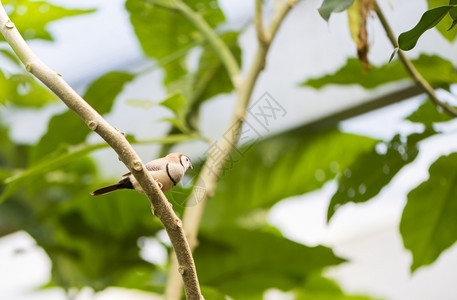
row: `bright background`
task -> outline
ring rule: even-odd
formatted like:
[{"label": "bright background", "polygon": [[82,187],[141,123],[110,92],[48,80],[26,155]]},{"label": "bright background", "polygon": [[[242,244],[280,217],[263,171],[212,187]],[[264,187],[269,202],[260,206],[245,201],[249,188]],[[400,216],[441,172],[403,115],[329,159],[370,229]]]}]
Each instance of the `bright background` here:
[{"label": "bright background", "polygon": [[[391,184],[374,199],[363,205],[348,204],[341,208],[328,225],[325,220],[329,200],[336,189],[335,181],[327,183],[321,190],[280,202],[271,211],[267,219],[289,238],[310,246],[320,244],[331,246],[336,254],[351,261],[328,270],[327,275],[337,280],[346,292],[366,294],[387,299],[402,300],[457,299],[457,246],[447,249],[432,266],[421,268],[410,275],[411,254],[404,249],[398,227],[407,192],[428,177],[428,165],[439,156],[457,151],[457,122],[446,123],[444,130],[447,134],[438,136],[421,143],[419,157],[396,176]],[[254,99],[268,91],[286,110],[288,114],[272,125],[272,132],[278,132],[321,117],[376,97],[376,91],[366,91],[359,87],[347,89],[329,88],[320,91],[296,86],[307,77],[316,77],[331,72],[344,64],[347,57],[355,55],[355,48],[347,28],[347,17],[345,13],[333,15],[328,24],[316,13],[322,1],[308,0],[300,2],[287,18],[276,39],[269,54],[266,69],[259,79],[254,92]],[[55,22],[49,28],[56,42],[33,41],[29,44],[39,57],[60,73],[80,93],[92,79],[112,69],[136,69],[152,64],[143,59],[142,51],[133,32],[122,0],[60,0],[56,4],[76,8],[97,8],[97,12]],[[43,299],[65,299],[61,289],[35,290],[49,280],[51,264],[47,256],[26,233],[20,232],[0,239],[0,299],[34,300]],[[135,130],[140,138],[153,130],[159,136],[165,133],[167,126],[159,124],[151,130],[151,124],[165,116],[166,111],[156,110],[155,114],[126,105],[124,101],[146,93],[159,100],[167,94],[159,84],[162,73],[158,70],[129,85],[121,94],[107,120],[123,131]],[[419,129],[401,120],[413,111],[425,98],[421,96],[344,122],[340,125],[343,131],[362,134],[381,139],[389,139],[398,131],[408,133]],[[38,117],[34,112],[3,110],[1,117],[12,124],[12,137],[17,141],[37,141],[46,128],[50,116],[66,109],[61,103],[44,108]],[[206,135],[217,138],[227,125],[235,98],[232,94],[219,96],[216,101],[207,102],[203,110],[201,123]],[[382,7],[397,34],[411,28],[426,9],[425,1],[398,1],[392,1],[393,10],[381,0]],[[422,37],[417,48],[407,54],[413,59],[419,52],[442,54],[457,64],[457,44],[450,45],[437,33],[432,30]],[[241,28],[253,18],[253,1],[221,0],[220,5],[226,15],[229,27]],[[383,62],[390,56],[392,50],[377,20],[369,23],[372,63]],[[76,299],[150,299],[149,294],[116,289],[109,289],[94,296],[91,290],[87,289]],[[114,178],[125,169],[111,150],[102,150],[94,153],[108,178]],[[252,24],[241,37],[244,66],[250,65],[256,46],[255,31]],[[143,256],[155,261],[164,261],[165,253],[153,243],[146,243]],[[156,157],[157,146],[136,147],[145,162]],[[192,157],[204,151],[201,143],[192,143],[180,148]],[[268,299],[288,299],[292,296],[272,291],[266,294]],[[88,141],[100,139],[94,135]],[[220,111],[228,112],[221,117]],[[442,97],[451,97],[443,92]]]}]

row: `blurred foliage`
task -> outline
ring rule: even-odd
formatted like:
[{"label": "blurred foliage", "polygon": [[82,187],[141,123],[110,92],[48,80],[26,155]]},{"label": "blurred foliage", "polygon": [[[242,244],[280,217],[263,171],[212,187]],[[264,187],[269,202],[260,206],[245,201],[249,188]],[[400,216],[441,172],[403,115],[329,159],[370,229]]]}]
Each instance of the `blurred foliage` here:
[{"label": "blurred foliage", "polygon": [[[79,15],[93,12],[95,10],[68,9],[60,7],[45,1],[13,0],[4,0],[2,2],[10,18],[22,35],[26,40],[37,39],[52,41],[52,36],[46,29],[49,23],[66,17]],[[0,104],[5,105],[7,102],[17,106],[40,107],[57,100],[57,97],[28,74],[22,73],[16,74],[12,74],[2,68],[0,71]],[[15,65],[19,65],[19,61],[10,49],[0,49],[2,54],[0,58],[6,58]],[[4,43],[4,38],[0,34],[0,45]]]},{"label": "blurred foliage", "polygon": [[412,272],[422,265],[428,265],[434,262],[442,252],[454,244],[457,240],[457,193],[456,185],[457,177],[457,152],[447,156],[443,156],[437,159],[430,167],[428,180],[422,183],[408,194],[408,202],[403,212],[400,229],[405,247],[411,251],[413,255],[413,261],[411,267]]},{"label": "blurred foliage", "polygon": [[[368,201],[380,192],[404,166],[412,162],[417,156],[419,152],[418,143],[436,133],[430,129],[420,134],[416,133],[409,136],[402,136],[398,134],[391,139],[388,143],[381,143],[376,145],[369,151],[358,156],[356,160],[342,172],[338,179],[338,188],[331,200],[328,209],[328,214],[327,219],[329,220],[340,206],[349,202],[359,203]],[[368,164],[371,168],[366,168]],[[373,173],[373,169],[378,171]]]},{"label": "blurred foliage", "polygon": [[328,21],[332,13],[341,12],[347,9],[353,4],[354,0],[324,0],[320,8],[318,9],[319,13],[324,20]]},{"label": "blurred foliage", "polygon": [[209,202],[202,222],[202,226],[211,228],[233,224],[238,218],[261,209],[268,209],[279,201],[288,197],[299,195],[321,188],[325,182],[331,180],[342,170],[348,167],[358,155],[370,149],[375,143],[374,139],[343,133],[336,130],[324,131],[311,131],[299,128],[259,141],[252,150],[243,148],[233,154],[226,166],[215,193],[213,201]]},{"label": "blurred foliage", "polygon": [[[452,11],[450,11],[450,13],[443,18],[435,27],[443,37],[445,37],[449,42],[453,42],[455,39],[457,35],[457,30],[449,30],[454,22],[452,16]],[[457,4],[455,0],[427,0],[428,8],[430,9],[436,7],[443,6],[451,4]]]},{"label": "blurred foliage", "polygon": [[446,113],[436,108],[434,104],[431,99],[427,99],[419,108],[406,118],[408,120],[415,123],[419,123],[429,128],[433,128],[433,124],[451,121],[453,117]]},{"label": "blurred foliage", "polygon": [[273,287],[285,290],[291,289],[302,283],[310,273],[317,272],[327,266],[335,265],[345,261],[340,258],[336,257],[331,250],[323,246],[309,247],[290,241],[279,235],[271,232],[243,229],[235,227],[227,228],[222,227],[210,232],[202,231],[199,238],[201,245],[195,250],[195,259],[199,272],[199,279],[202,284],[215,287],[220,291],[236,299],[251,299],[262,294],[264,290]]},{"label": "blurred foliage", "polygon": [[12,104],[17,106],[26,107],[42,107],[49,103],[57,100],[57,97],[39,83],[31,76],[27,74],[8,74],[0,69],[0,105]]},{"label": "blurred foliage", "polygon": [[[196,28],[184,17],[179,13],[173,9],[169,9],[165,6],[157,5],[162,2],[167,3],[172,6],[173,1],[135,0],[126,0],[126,7],[129,12],[132,25],[139,40],[145,54],[151,57],[159,60],[164,58],[180,49],[186,48],[196,42],[200,42],[203,38]],[[201,1],[189,1],[188,5],[202,15],[210,26],[214,27],[225,20],[223,13],[217,6],[217,2],[212,0],[203,0]],[[164,69],[166,73],[165,79],[165,83],[170,83],[187,74],[188,70],[185,63],[185,55],[165,65]],[[151,26],[151,20],[155,20],[153,26]]]},{"label": "blurred foliage", "polygon": [[[49,122],[48,130],[35,147],[31,157],[31,163],[33,164],[45,158],[49,158],[55,156],[55,151],[61,152],[62,146],[75,145],[83,143],[91,131],[86,127],[81,119],[71,110],[68,110],[63,113],[53,116]],[[116,97],[122,90],[125,84],[133,80],[134,76],[132,74],[121,72],[110,72],[95,80],[87,89],[83,96],[84,99],[102,115],[106,113],[110,112]]]},{"label": "blurred foliage", "polygon": [[[27,40],[34,39],[40,39],[52,41],[53,39],[51,34],[46,29],[48,23],[64,18],[93,12],[96,10],[69,9],[55,5],[46,1],[13,0],[3,0],[2,2],[10,18],[26,41]],[[0,40],[2,41],[5,39],[1,35]]]},{"label": "blurred foliage", "polygon": [[[376,88],[385,84],[407,79],[412,80],[403,66],[398,60],[378,67],[374,67],[370,70],[364,71],[363,66],[359,63],[358,59],[351,58],[347,60],[346,65],[342,67],[333,74],[323,76],[319,78],[313,78],[305,80],[301,85],[319,89],[329,85],[359,85],[367,89],[371,89]],[[441,57],[422,54],[418,59],[412,60],[413,64],[429,83],[436,86],[447,86],[448,84],[457,83],[457,73],[453,64],[449,61]]]},{"label": "blurred foliage", "polygon": [[318,275],[312,274],[306,281],[302,288],[298,289],[296,293],[297,297],[295,298],[298,300],[366,300],[373,299],[365,296],[351,295],[345,295],[339,286],[333,281]]},{"label": "blurred foliage", "polygon": [[[345,262],[324,246],[311,247],[289,240],[265,220],[270,207],[283,200],[318,189],[332,179],[339,183],[329,205],[328,218],[342,205],[351,202],[366,202],[376,196],[402,169],[419,155],[419,143],[438,133],[435,123],[451,122],[451,118],[440,111],[428,100],[405,119],[423,125],[423,131],[407,135],[397,134],[388,142],[341,132],[336,128],[308,127],[304,122],[295,128],[267,137],[260,136],[252,143],[238,147],[224,167],[215,193],[206,208],[195,258],[205,299],[261,299],[267,289],[276,288],[292,294],[299,299],[364,300],[368,297],[346,295],[336,283],[322,276],[323,269]],[[101,178],[97,166],[89,154],[106,146],[102,144],[87,145],[90,129],[72,112],[67,111],[51,116],[46,131],[36,143],[20,143],[11,139],[9,124],[0,121],[0,237],[21,230],[31,235],[52,260],[52,276],[47,286],[58,286],[68,289],[88,286],[97,291],[113,286],[163,293],[166,281],[168,262],[163,265],[146,261],[140,254],[145,237],[154,239],[170,253],[169,245],[159,238],[163,227],[151,214],[149,202],[140,194],[130,191],[122,191],[95,198],[88,194],[94,189],[109,183]],[[126,101],[129,105],[153,110],[159,105],[172,111],[169,134],[162,139],[162,152],[170,151],[173,145],[199,136],[199,120],[202,104],[220,94],[233,92],[234,88],[223,63],[203,36],[173,5],[174,1],[158,0],[126,0],[126,7],[133,29],[146,56],[164,71],[163,82],[169,96],[161,101],[152,101],[148,95]],[[457,156],[451,154],[440,158],[430,168],[430,178],[409,193],[400,228],[405,247],[413,253],[412,270],[434,262],[443,251],[455,243],[456,185]],[[367,90],[408,80],[409,76],[398,60],[365,71],[357,59],[350,58],[338,71],[318,78],[306,78],[301,85],[316,89],[334,85],[357,85]],[[19,30],[28,39],[53,40],[46,28],[51,21],[94,11],[63,8],[43,1],[2,1]],[[31,109],[37,114],[57,98],[29,75],[12,73],[1,65],[0,70],[0,104],[20,110]],[[150,70],[146,69],[133,74],[130,69],[107,72],[89,84],[83,96],[102,115],[109,114],[125,87]],[[223,30],[225,18],[216,1],[204,0],[185,2],[214,29],[241,66],[240,32]],[[433,86],[445,89],[457,82],[455,67],[447,58],[422,54],[412,62]],[[178,215],[182,215],[201,163],[195,162],[196,172],[185,178],[186,186],[179,186],[166,194]],[[331,14],[349,8],[354,1],[325,1],[318,11],[327,21]],[[453,19],[452,10],[436,27],[448,41],[455,40],[455,29],[448,31]],[[18,60],[9,49],[1,47],[0,59],[18,67]],[[428,0],[429,7],[456,3]],[[127,137],[131,143],[140,143],[132,132]],[[197,63],[191,68],[188,61],[193,57]]]},{"label": "blurred foliage", "polygon": [[[451,10],[455,9],[457,7],[450,5],[446,5],[442,6],[436,7],[425,12],[415,27],[408,31],[401,34],[398,39],[399,48],[403,50],[410,50],[414,48],[417,43],[419,38],[428,30],[434,27],[440,23],[443,18],[450,15]],[[454,25],[450,25],[452,26],[447,29],[451,30]],[[443,35],[449,39],[450,35]]]}]

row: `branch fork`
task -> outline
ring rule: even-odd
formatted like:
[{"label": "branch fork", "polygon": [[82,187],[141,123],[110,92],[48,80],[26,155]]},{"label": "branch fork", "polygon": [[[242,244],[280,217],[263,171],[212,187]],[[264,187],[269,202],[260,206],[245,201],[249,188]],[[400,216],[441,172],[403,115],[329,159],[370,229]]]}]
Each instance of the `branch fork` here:
[{"label": "branch fork", "polygon": [[[230,157],[239,138],[249,103],[255,84],[260,73],[265,67],[265,63],[269,48],[278,30],[284,19],[290,10],[299,0],[276,1],[273,17],[267,29],[263,26],[262,13],[263,0],[256,0],[255,11],[255,18],[254,23],[256,27],[258,47],[254,60],[243,81],[239,74],[239,67],[235,68],[238,70],[235,74],[232,69],[228,68],[232,62],[236,61],[226,45],[215,35],[209,35],[206,30],[209,26],[208,24],[204,25],[200,23],[204,19],[199,19],[199,23],[197,27],[200,31],[207,39],[214,38],[219,39],[219,42],[212,43],[214,51],[218,54],[220,58],[224,63],[233,81],[235,89],[237,93],[237,99],[230,126],[232,134],[229,141],[222,139],[226,142],[220,144],[222,154],[216,157],[209,155],[200,173],[196,186],[206,186],[204,193],[194,190],[188,199],[197,199],[198,205],[186,207],[183,218],[184,229],[192,251],[197,245],[198,241],[197,236],[200,223],[207,201],[214,194],[217,182],[222,168],[217,171],[212,170],[212,166],[217,165],[224,165]],[[182,282],[178,270],[179,266],[178,262],[174,256],[171,256],[170,272],[164,297],[168,300],[179,300],[181,296]],[[182,13],[192,21],[194,13],[188,6]],[[181,6],[185,5],[180,0]],[[238,78],[240,80],[233,80],[234,78]],[[222,52],[220,46],[224,49]]]}]

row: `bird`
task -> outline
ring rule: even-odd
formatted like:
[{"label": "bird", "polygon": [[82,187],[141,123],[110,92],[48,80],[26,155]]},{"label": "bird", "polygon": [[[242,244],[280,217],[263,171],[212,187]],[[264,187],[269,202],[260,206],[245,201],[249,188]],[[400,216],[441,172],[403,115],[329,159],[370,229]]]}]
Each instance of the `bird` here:
[{"label": "bird", "polygon": [[[179,183],[188,169],[189,168],[193,169],[190,158],[182,153],[171,153],[164,157],[153,160],[147,163],[145,166],[152,176],[156,181],[163,192],[167,192]],[[122,175],[122,179],[118,183],[101,188],[90,193],[95,196],[107,194],[120,189],[134,189],[144,194],[144,191],[141,187],[138,182],[132,174],[129,172]]]}]

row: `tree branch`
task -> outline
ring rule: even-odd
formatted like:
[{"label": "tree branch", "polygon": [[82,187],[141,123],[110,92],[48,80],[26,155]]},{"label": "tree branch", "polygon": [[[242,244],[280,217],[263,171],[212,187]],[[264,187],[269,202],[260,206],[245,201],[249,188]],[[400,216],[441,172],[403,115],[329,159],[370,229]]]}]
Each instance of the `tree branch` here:
[{"label": "tree branch", "polygon": [[457,110],[453,107],[446,103],[441,101],[437,96],[433,88],[423,77],[418,71],[413,64],[399,47],[396,36],[394,34],[381,9],[376,1],[374,1],[375,9],[377,15],[385,31],[387,36],[391,43],[394,48],[398,50],[397,54],[398,54],[400,60],[404,66],[407,71],[419,87],[421,87],[434,103],[436,106],[440,107],[449,114],[454,117],[457,117]]},{"label": "tree branch", "polygon": [[33,53],[8,17],[0,0],[0,31],[29,72],[33,74],[49,88],[72,110],[83,119],[90,129],[99,134],[116,152],[121,160],[137,179],[150,201],[155,213],[163,224],[169,236],[176,253],[180,273],[183,278],[187,299],[203,299],[201,294],[192,254],[184,233],[181,220],[177,217],[166,198],[135,152],[122,133],[114,128],[64,81],[61,75],[49,68]]},{"label": "tree branch", "polygon": [[[267,42],[259,42],[257,52],[253,62],[245,79],[240,86],[233,116],[229,126],[230,134],[225,138],[221,138],[217,143],[218,153],[222,153],[222,155],[213,155],[209,154],[195,185],[196,187],[186,202],[195,201],[192,206],[187,205],[183,219],[184,229],[192,250],[196,247],[197,243],[198,228],[208,199],[213,195],[216,187],[216,183],[225,164],[229,159],[240,136],[241,130],[245,117],[250,99],[258,76],[265,66],[265,60],[270,46],[282,22],[289,11],[299,0],[290,0],[282,3],[277,9],[266,34],[271,37]],[[181,295],[182,283],[177,273],[177,262],[173,256],[171,258],[170,272],[165,295],[167,300],[179,300]],[[198,187],[203,187],[203,194]]]}]

